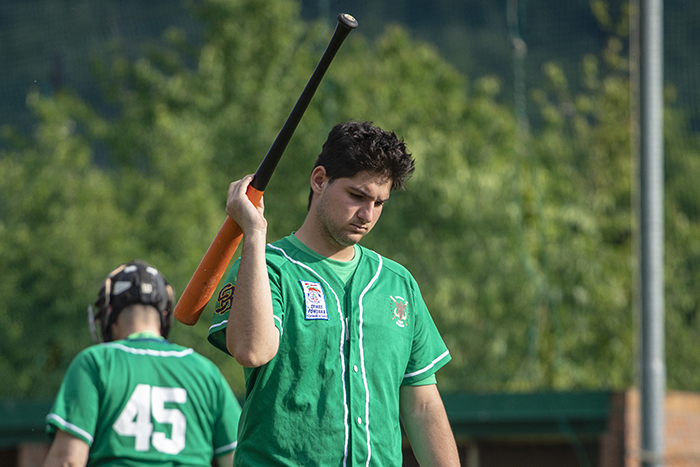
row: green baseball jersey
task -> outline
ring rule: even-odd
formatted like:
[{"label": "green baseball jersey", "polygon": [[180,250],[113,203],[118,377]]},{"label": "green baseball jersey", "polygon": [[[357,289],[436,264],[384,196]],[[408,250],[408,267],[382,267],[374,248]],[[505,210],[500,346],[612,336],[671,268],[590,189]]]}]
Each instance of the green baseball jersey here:
[{"label": "green baseball jersey", "polygon": [[[257,368],[245,368],[246,396],[241,417],[239,443],[233,465],[258,466],[282,465],[363,466],[400,466],[402,461],[399,409],[399,391],[401,386],[426,380],[451,359],[450,355],[434,324],[414,279],[404,267],[356,244],[357,267],[346,282],[338,277],[330,260],[318,257],[291,235],[267,246],[266,257],[272,292],[274,319],[281,336],[277,354],[269,363]],[[231,269],[219,294],[213,322],[207,339],[214,345],[226,353],[225,333],[238,267],[237,261]]]},{"label": "green baseball jersey", "polygon": [[59,429],[84,441],[90,446],[88,466],[169,465],[210,466],[212,458],[232,451],[236,448],[238,424],[241,409],[228,384],[217,367],[209,360],[188,348],[176,345],[154,334],[133,334],[126,339],[92,346],[80,352],[70,364],[50,413],[47,417],[47,431],[51,436]]}]

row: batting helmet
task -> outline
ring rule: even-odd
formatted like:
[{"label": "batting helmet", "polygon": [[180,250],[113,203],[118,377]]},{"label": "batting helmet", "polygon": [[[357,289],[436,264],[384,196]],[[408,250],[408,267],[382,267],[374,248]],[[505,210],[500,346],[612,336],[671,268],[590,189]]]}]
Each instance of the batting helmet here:
[{"label": "batting helmet", "polygon": [[[103,282],[94,305],[88,306],[88,315],[91,333],[95,342],[108,342],[112,340],[111,331],[111,325],[115,323],[120,312],[129,305],[140,304],[153,306],[159,312],[161,324],[161,335],[167,338],[172,322],[172,314],[174,298],[174,292],[172,287],[158,270],[141,260],[133,260],[114,269]],[[99,326],[102,340],[96,331]]]}]

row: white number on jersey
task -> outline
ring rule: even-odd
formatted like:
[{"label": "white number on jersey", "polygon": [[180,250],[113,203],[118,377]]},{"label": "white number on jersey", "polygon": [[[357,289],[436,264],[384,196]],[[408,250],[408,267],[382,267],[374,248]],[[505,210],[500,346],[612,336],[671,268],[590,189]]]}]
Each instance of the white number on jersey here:
[{"label": "white number on jersey", "polygon": [[[171,402],[182,404],[187,401],[187,391],[183,388],[166,388],[139,384],[132,393],[125,407],[112,427],[118,434],[135,438],[135,451],[148,451],[151,444],[159,452],[170,454],[177,454],[185,448],[186,419],[183,413],[178,409],[165,409],[165,402]],[[171,437],[167,439],[166,432],[154,432],[154,428],[151,422],[151,416],[158,423],[171,425]]]}]

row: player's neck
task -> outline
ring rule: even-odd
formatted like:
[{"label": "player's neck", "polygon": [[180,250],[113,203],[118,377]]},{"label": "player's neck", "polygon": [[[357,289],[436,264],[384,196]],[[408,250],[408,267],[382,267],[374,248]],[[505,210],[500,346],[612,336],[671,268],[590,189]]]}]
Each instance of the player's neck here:
[{"label": "player's neck", "polygon": [[327,258],[339,261],[349,261],[353,259],[355,252],[353,245],[348,246],[340,245],[336,242],[331,241],[322,234],[320,229],[312,227],[308,216],[306,221],[294,234],[298,240],[317,253]]},{"label": "player's neck", "polygon": [[160,326],[152,323],[144,323],[139,321],[133,322],[118,322],[112,325],[112,336],[113,340],[119,340],[127,338],[129,335],[137,333],[150,332],[160,335]]}]

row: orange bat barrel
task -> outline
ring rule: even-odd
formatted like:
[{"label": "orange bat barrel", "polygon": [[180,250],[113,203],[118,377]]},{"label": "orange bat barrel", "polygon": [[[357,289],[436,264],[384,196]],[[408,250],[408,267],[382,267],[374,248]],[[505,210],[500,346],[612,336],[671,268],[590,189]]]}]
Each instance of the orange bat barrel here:
[{"label": "orange bat barrel", "polygon": [[[230,217],[226,217],[225,221],[201,261],[176,305],[173,313],[176,319],[186,325],[192,325],[196,324],[204,309],[215,291],[218,284],[233,256],[243,236],[241,229]],[[249,198],[256,206],[264,193],[249,186],[246,193]]]}]

